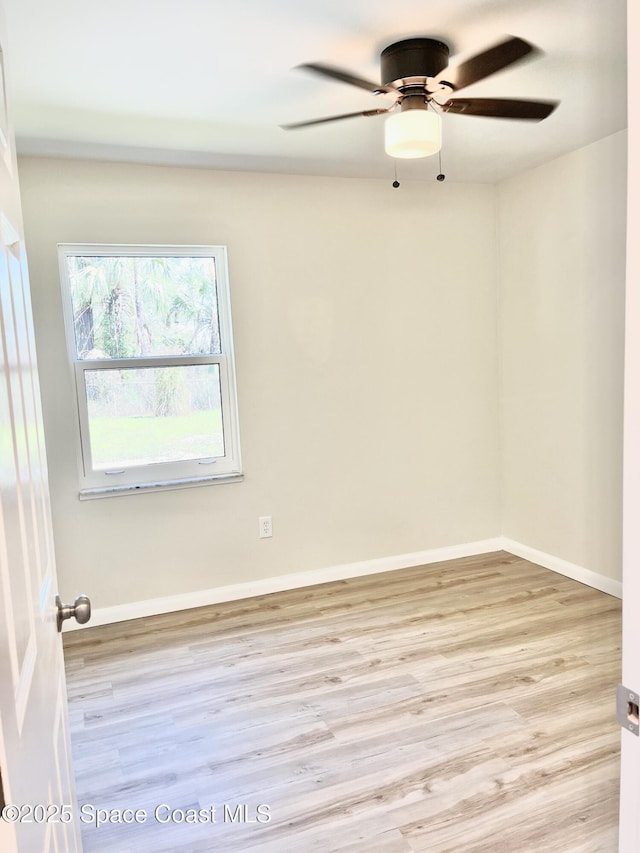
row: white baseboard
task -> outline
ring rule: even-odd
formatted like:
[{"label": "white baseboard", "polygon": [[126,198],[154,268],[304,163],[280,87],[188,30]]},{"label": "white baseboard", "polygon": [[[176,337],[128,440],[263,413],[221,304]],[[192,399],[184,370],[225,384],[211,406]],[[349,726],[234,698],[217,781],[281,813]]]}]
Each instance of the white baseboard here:
[{"label": "white baseboard", "polygon": [[599,590],[622,599],[622,582],[597,573],[583,567],[507,538],[503,537],[501,541],[503,550]]},{"label": "white baseboard", "polygon": [[496,537],[470,543],[363,561],[304,572],[295,573],[176,595],[95,609],[89,624],[82,626],[75,622],[65,622],[64,631],[75,630],[231,601],[335,581],[494,552],[503,550],[616,597],[622,598],[622,583],[572,563],[504,537]]},{"label": "white baseboard", "polygon": [[492,539],[346,564],[310,571],[289,574],[171,596],[94,609],[89,624],[82,626],[70,620],[64,623],[64,630],[75,630],[188,609],[230,601],[352,578],[498,551],[502,549],[502,537]]}]

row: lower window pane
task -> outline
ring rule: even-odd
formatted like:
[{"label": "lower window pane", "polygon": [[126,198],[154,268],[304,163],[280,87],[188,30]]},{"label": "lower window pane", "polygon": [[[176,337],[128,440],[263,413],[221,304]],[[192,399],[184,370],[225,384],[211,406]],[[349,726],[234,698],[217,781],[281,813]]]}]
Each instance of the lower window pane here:
[{"label": "lower window pane", "polygon": [[174,367],[84,370],[88,411],[91,450],[94,470],[103,470],[140,465],[181,461],[224,456],[224,446],[220,386],[220,370],[217,365],[187,365]]}]

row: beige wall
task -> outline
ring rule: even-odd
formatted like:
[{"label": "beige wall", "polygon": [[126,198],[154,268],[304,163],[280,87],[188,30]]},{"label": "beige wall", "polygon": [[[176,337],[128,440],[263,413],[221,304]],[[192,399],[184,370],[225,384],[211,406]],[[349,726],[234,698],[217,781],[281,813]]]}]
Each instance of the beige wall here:
[{"label": "beige wall", "polygon": [[501,329],[501,402],[503,533],[513,539],[616,580],[621,578],[622,410],[625,248],[626,133],[619,133],[500,185],[499,190],[499,266]]},{"label": "beige wall", "polygon": [[[501,535],[614,579],[620,579],[626,135],[622,132],[498,186],[408,183],[395,192],[389,182],[281,176],[24,158],[20,170],[41,376],[61,591],[69,598],[83,589],[102,607],[462,543]],[[66,364],[56,252],[57,242],[221,243],[228,246],[238,375],[241,438],[245,473],[243,483],[78,502],[71,375]],[[257,517],[273,515],[274,538],[258,540]]]},{"label": "beige wall", "polygon": [[[478,540],[497,535],[500,527],[498,443],[498,346],[496,300],[495,187],[409,183],[395,191],[387,181],[310,178],[25,158],[20,170],[43,397],[59,576],[63,597],[85,591],[101,607]],[[227,244],[228,248],[239,394],[240,426],[245,478],[241,483],[79,502],[71,376],[66,361],[56,251],[57,242],[146,242]],[[274,537],[258,540],[258,515],[273,515]]]}]

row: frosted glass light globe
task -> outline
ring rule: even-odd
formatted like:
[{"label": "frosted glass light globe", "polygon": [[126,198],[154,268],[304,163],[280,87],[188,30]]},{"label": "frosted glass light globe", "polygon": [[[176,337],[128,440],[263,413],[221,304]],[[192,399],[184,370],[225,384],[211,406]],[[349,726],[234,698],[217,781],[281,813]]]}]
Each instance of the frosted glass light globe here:
[{"label": "frosted glass light globe", "polygon": [[393,114],[386,119],[385,126],[385,150],[388,155],[397,158],[412,159],[430,156],[438,152],[441,147],[441,123],[440,118],[434,111],[426,109],[410,109]]}]

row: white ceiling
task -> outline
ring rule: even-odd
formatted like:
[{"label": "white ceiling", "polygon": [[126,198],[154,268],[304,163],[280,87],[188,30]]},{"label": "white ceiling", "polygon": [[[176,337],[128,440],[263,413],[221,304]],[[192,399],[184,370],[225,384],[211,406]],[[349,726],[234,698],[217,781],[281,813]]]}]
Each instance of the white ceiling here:
[{"label": "white ceiling", "polygon": [[[497,96],[560,100],[560,106],[546,121],[533,123],[450,115],[443,116],[442,168],[450,181],[496,181],[626,128],[626,3],[622,0],[332,0],[20,0],[3,0],[8,25],[10,82],[19,153],[79,156],[235,169],[363,177],[393,177],[394,162],[383,153],[383,117],[359,118],[293,131],[282,130],[278,124],[389,104],[378,95],[292,69],[302,62],[325,62],[378,82],[380,49],[401,38],[427,35],[449,44],[453,62],[486,49],[508,33],[531,41],[545,52],[540,58],[513,66],[463,90],[465,96]],[[433,180],[438,171],[437,157],[416,161],[396,161],[399,178]]]}]

